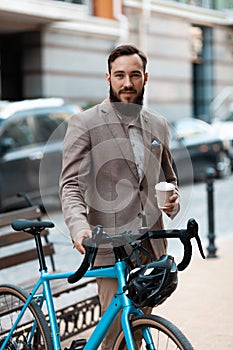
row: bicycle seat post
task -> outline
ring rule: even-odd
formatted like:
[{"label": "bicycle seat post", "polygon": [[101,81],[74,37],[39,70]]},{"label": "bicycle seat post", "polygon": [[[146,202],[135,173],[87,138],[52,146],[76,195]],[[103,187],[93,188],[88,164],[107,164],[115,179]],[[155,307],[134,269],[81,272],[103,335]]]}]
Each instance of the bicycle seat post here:
[{"label": "bicycle seat post", "polygon": [[34,233],[35,240],[36,244],[37,254],[38,252],[39,266],[40,266],[39,271],[41,272],[43,270],[47,272],[48,269],[47,268],[44,254],[41,239],[41,230],[39,229],[37,229]]}]

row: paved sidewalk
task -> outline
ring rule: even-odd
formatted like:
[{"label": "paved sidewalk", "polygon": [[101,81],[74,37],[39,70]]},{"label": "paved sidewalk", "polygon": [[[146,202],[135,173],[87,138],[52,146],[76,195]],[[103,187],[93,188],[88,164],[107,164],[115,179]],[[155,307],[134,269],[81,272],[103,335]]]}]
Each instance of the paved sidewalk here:
[{"label": "paved sidewalk", "polygon": [[162,316],[167,318],[178,326],[190,340],[195,350],[233,350],[233,280],[232,276],[233,256],[233,235],[218,242],[217,258],[211,258],[204,260],[195,252],[194,257],[189,266],[185,271],[179,273],[179,283],[178,288],[166,302],[157,308],[156,312]]}]

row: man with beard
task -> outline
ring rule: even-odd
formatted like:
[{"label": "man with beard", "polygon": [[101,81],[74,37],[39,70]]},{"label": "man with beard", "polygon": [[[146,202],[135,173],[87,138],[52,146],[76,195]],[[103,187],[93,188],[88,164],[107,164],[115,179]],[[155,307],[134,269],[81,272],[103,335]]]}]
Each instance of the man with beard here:
[{"label": "man with beard", "polygon": [[[142,211],[146,214],[147,226],[154,230],[163,228],[162,212],[158,207],[154,189],[155,184],[161,181],[166,181],[172,183],[176,186],[176,192],[170,197],[163,210],[169,217],[173,218],[179,210],[179,197],[176,177],[172,167],[172,160],[169,148],[169,129],[166,120],[162,117],[143,109],[143,101],[144,87],[149,79],[146,70],[147,59],[145,54],[132,45],[123,45],[114,49],[110,54],[108,60],[108,72],[105,77],[110,87],[109,97],[100,104],[88,110],[73,116],[70,121],[64,142],[63,163],[60,186],[62,207],[66,223],[70,231],[74,246],[81,254],[86,253],[82,244],[82,238],[91,236],[91,229],[97,225],[102,225],[105,232],[109,234],[118,234],[128,230],[138,230],[142,223]],[[117,281],[110,279],[103,279],[97,278],[97,283],[102,312],[104,312],[117,289]],[[156,259],[166,253],[167,242],[163,239],[148,242],[145,247]],[[112,265],[114,261],[113,251],[108,247],[99,249],[95,262],[96,266]],[[102,349],[110,350],[120,327],[119,319],[117,319],[102,344]],[[144,263],[149,259],[144,257]],[[151,308],[146,311],[151,313]]]}]

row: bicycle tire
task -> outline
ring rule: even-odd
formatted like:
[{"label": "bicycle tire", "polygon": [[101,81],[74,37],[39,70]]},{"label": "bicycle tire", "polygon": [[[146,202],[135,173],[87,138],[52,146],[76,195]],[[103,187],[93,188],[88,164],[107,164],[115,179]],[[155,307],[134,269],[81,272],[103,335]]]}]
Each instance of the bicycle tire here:
[{"label": "bicycle tire", "polygon": [[[24,350],[28,349],[33,350],[53,350],[53,347],[50,330],[44,315],[38,304],[33,299],[29,304],[10,340],[4,348],[4,350]],[[20,287],[8,284],[0,285],[0,346],[2,345],[5,338],[12,326],[24,304],[28,296],[28,293]],[[29,338],[34,321],[36,321],[36,327],[31,340]]]},{"label": "bicycle tire", "polygon": [[[156,350],[194,350],[191,344],[182,332],[173,324],[169,321],[159,316],[155,315],[144,315],[142,316],[138,316],[134,318],[130,321],[131,325],[131,330],[133,334],[135,350],[140,350],[149,349]],[[114,345],[112,350],[126,350],[127,348],[125,338],[122,330],[117,337]],[[142,330],[146,328],[149,329],[153,339],[154,345],[148,345],[145,340],[142,336]]]}]

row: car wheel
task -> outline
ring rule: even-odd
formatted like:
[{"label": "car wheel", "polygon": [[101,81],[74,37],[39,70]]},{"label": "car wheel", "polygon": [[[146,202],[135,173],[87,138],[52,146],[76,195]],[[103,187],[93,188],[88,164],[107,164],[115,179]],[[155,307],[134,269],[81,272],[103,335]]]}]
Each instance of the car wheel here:
[{"label": "car wheel", "polygon": [[227,153],[225,152],[220,152],[218,156],[216,167],[217,175],[218,178],[224,178],[230,176],[231,172],[231,161]]}]

